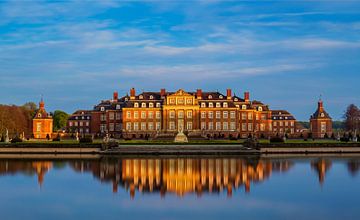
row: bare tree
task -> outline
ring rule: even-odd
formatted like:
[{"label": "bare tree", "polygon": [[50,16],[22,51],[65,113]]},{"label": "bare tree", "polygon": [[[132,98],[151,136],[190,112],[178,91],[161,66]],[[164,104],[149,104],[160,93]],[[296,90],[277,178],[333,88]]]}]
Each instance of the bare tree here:
[{"label": "bare tree", "polygon": [[347,108],[347,109],[343,117],[344,118],[345,128],[350,131],[360,130],[360,111],[356,105],[352,104],[350,104]]}]

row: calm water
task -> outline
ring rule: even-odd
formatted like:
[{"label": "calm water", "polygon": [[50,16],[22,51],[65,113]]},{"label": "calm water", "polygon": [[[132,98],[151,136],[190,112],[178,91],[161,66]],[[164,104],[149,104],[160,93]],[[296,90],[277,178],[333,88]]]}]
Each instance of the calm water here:
[{"label": "calm water", "polygon": [[83,160],[28,160],[0,159],[0,219],[101,219],[259,219],[360,219],[360,158],[315,157],[309,158],[271,158],[245,157],[225,157],[155,158],[107,158]]}]

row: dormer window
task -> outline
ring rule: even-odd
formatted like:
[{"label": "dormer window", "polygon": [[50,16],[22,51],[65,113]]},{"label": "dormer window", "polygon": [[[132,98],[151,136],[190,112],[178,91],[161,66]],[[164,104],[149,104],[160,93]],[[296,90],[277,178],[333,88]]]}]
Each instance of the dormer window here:
[{"label": "dormer window", "polygon": [[100,111],[105,111],[105,109],[106,108],[102,107],[101,106]]},{"label": "dormer window", "polygon": [[226,108],[228,107],[228,103],[226,101],[224,104],[223,102],[223,107]]},{"label": "dormer window", "polygon": [[286,121],[288,118],[289,117],[285,117]]},{"label": "dormer window", "polygon": [[137,108],[139,107],[139,104],[138,103],[134,103],[134,107]]},{"label": "dormer window", "polygon": [[322,116],[320,117],[324,117],[325,116],[324,113],[319,114]]},{"label": "dormer window", "polygon": [[[75,119],[77,120],[78,118],[76,115]],[[40,113],[39,116],[40,118]]]},{"label": "dormer window", "polygon": [[212,95],[210,95],[209,94],[208,99],[212,99]]},{"label": "dormer window", "polygon": [[85,112],[81,112],[82,116],[84,113]]},{"label": "dormer window", "polygon": [[202,102],[204,103],[201,103],[201,107],[205,108],[206,107],[206,103]]},{"label": "dormer window", "polygon": [[139,99],[143,99],[143,95],[141,95],[140,94]]},{"label": "dormer window", "polygon": [[90,116],[88,116],[87,119],[90,120]]},{"label": "dormer window", "polygon": [[39,112],[38,117],[41,117],[41,114]]},{"label": "dormer window", "polygon": [[161,104],[160,103],[156,103],[156,107],[159,108],[161,107]]},{"label": "dormer window", "polygon": [[150,95],[150,98],[151,100],[154,99],[153,95]]},{"label": "dormer window", "polygon": [[146,103],[142,103],[141,106],[142,108],[146,108]]},{"label": "dormer window", "polygon": [[258,109],[258,111],[262,111],[263,110],[261,106],[259,106]]},{"label": "dormer window", "polygon": [[209,107],[213,108],[211,107],[213,107],[213,103],[211,101],[209,104]]},{"label": "dormer window", "polygon": [[119,110],[120,109],[120,105],[116,105],[116,109]]},{"label": "dormer window", "polygon": [[234,101],[238,101],[238,98],[235,98]]},{"label": "dormer window", "polygon": [[149,103],[149,108],[153,108],[154,106],[154,104],[153,103]]},{"label": "dormer window", "polygon": [[247,109],[246,105],[242,105],[242,110],[246,110]]},{"label": "dormer window", "polygon": [[83,115],[82,118],[83,121],[85,119]]},{"label": "dormer window", "polygon": [[128,98],[125,98],[125,101],[128,101]]},{"label": "dormer window", "polygon": [[220,103],[216,103],[216,107],[219,108],[221,107],[221,104]]},{"label": "dormer window", "polygon": [[221,99],[223,99],[223,96],[221,95],[218,97]]},{"label": "dormer window", "polygon": [[278,118],[281,120],[284,118],[280,117]]}]

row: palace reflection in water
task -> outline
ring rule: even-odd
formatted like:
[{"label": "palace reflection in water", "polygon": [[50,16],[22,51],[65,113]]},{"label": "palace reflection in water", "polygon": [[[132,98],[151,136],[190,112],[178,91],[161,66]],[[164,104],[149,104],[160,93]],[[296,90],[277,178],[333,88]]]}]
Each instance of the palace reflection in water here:
[{"label": "palace reflection in water", "polygon": [[[183,196],[187,194],[194,193],[200,196],[204,193],[217,193],[226,191],[228,196],[232,196],[233,191],[242,188],[248,193],[251,189],[251,185],[256,183],[265,181],[270,178],[273,173],[278,172],[288,172],[294,165],[293,160],[274,160],[254,158],[202,158],[198,159],[192,158],[131,158],[127,159],[105,158],[97,160],[48,161],[14,160],[0,160],[0,175],[8,175],[23,174],[31,176],[36,175],[40,187],[42,186],[47,172],[51,172],[52,168],[63,169],[67,165],[76,172],[85,173],[91,173],[95,178],[104,183],[112,183],[112,189],[115,194],[118,190],[118,186],[127,190],[132,198],[135,197],[136,192],[145,193],[159,193],[162,197],[169,193],[175,194],[179,196]],[[326,173],[332,168],[332,160],[323,158],[311,159],[310,167],[316,172],[320,185],[324,184]],[[351,175],[356,175],[360,169],[360,160],[347,160],[347,168]]]}]

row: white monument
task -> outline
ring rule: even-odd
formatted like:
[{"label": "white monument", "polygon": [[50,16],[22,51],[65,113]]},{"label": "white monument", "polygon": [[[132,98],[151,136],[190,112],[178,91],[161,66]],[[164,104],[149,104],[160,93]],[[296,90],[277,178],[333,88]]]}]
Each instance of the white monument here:
[{"label": "white monument", "polygon": [[9,143],[10,142],[9,137],[8,129],[6,128],[5,138],[4,142],[7,143]]},{"label": "white monument", "polygon": [[178,133],[175,138],[174,141],[174,142],[179,143],[186,143],[188,142],[188,138],[187,137],[183,132],[182,126],[181,128],[180,126]]}]

